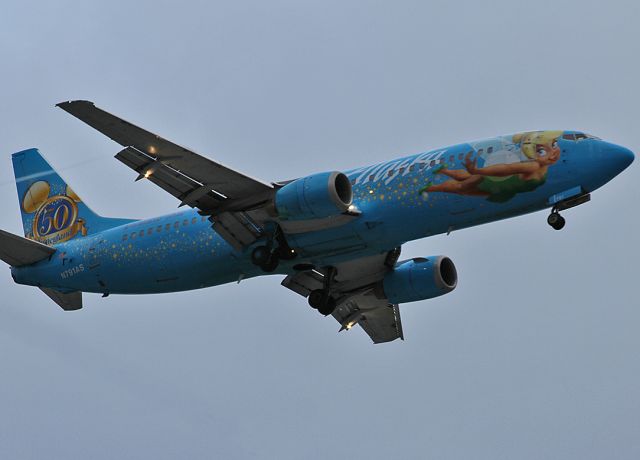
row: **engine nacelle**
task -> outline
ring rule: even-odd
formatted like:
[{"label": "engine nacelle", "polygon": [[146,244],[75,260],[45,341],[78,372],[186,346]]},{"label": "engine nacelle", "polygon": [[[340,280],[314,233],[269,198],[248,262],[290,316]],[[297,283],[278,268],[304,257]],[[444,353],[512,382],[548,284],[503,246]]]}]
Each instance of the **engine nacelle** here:
[{"label": "engine nacelle", "polygon": [[457,286],[457,272],[454,263],[447,256],[434,256],[427,258],[416,258],[398,263],[393,270],[386,275],[382,282],[382,286],[385,296],[393,304],[411,302],[433,298],[451,292]]},{"label": "engine nacelle", "polygon": [[317,174],[298,179],[286,185],[277,191],[275,197],[275,207],[280,218],[287,220],[303,220],[324,218],[343,213],[348,209],[352,202],[353,194],[351,184],[347,176],[343,173],[336,171]]}]

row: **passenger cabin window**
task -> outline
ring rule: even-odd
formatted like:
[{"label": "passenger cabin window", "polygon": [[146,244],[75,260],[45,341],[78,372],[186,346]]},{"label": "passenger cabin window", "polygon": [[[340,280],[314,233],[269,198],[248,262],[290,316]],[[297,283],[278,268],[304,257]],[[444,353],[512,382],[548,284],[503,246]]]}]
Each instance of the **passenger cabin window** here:
[{"label": "passenger cabin window", "polygon": [[143,231],[142,229],[139,233],[140,238],[141,237],[144,237],[145,233],[144,229]]},{"label": "passenger cabin window", "polygon": [[177,220],[174,224],[174,228],[177,229],[180,227],[180,222],[178,221]]},{"label": "passenger cabin window", "polygon": [[149,228],[147,231],[147,235],[152,235],[153,233],[153,228]]},{"label": "passenger cabin window", "polygon": [[165,231],[170,231],[171,227],[171,224],[169,223],[168,222],[165,226]]},{"label": "passenger cabin window", "polygon": [[191,224],[194,225],[197,223],[197,218],[195,217],[193,218],[192,219]]},{"label": "passenger cabin window", "polygon": [[162,232],[163,227],[162,226],[161,224],[160,227],[159,225],[156,229],[157,234],[158,233]]},{"label": "passenger cabin window", "polygon": [[489,154],[493,153],[493,147],[488,147],[487,149],[487,153]]},{"label": "passenger cabin window", "polygon": [[484,149],[480,148],[482,149],[479,149],[477,153],[478,153],[478,156],[480,156],[484,153]]},{"label": "passenger cabin window", "polygon": [[129,235],[125,234],[122,239],[123,241],[127,241],[128,240],[128,236]]},{"label": "passenger cabin window", "polygon": [[399,167],[399,174],[403,174],[405,170],[405,167],[401,167],[400,169]]},{"label": "passenger cabin window", "polygon": [[185,219],[183,222],[183,226],[188,226],[189,222],[189,221]]},{"label": "passenger cabin window", "polygon": [[135,233],[132,233],[130,237],[131,239],[135,239],[137,235],[137,233],[133,232]]},{"label": "passenger cabin window", "polygon": [[430,164],[430,168],[431,167],[435,166],[436,162],[435,160],[431,160]]},{"label": "passenger cabin window", "polygon": [[458,158],[458,160],[462,161],[464,156],[464,153],[459,153]]},{"label": "passenger cabin window", "polygon": [[416,166],[417,165],[414,164],[410,165],[409,170],[411,172],[415,171],[416,167]]}]

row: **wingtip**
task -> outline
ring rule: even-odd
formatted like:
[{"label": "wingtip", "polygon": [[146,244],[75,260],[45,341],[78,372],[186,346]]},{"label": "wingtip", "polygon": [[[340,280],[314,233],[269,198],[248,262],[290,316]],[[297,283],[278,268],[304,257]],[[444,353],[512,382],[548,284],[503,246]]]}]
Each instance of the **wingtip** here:
[{"label": "wingtip", "polygon": [[95,105],[92,101],[86,100],[69,100],[67,101],[63,101],[56,104],[55,106],[64,109],[72,105],[78,105],[82,104]]}]

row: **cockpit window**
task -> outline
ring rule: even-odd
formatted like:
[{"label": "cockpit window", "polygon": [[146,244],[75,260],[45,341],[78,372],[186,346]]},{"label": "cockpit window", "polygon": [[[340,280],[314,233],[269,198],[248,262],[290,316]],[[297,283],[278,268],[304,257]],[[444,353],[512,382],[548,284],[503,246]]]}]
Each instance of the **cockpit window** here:
[{"label": "cockpit window", "polygon": [[567,133],[562,136],[563,139],[568,140],[575,141],[579,141],[587,139],[594,139],[599,140],[599,138],[595,136],[584,133],[579,132],[576,132],[572,133]]}]

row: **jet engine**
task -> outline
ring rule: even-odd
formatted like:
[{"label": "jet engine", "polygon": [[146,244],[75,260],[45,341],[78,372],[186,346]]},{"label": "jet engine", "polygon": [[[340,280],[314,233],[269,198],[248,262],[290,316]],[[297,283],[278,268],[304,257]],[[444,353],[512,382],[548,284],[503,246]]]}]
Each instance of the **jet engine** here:
[{"label": "jet engine", "polygon": [[353,194],[351,184],[347,176],[343,173],[334,171],[316,174],[295,180],[289,183],[277,191],[275,197],[275,206],[279,217],[285,220],[304,220],[325,218],[344,213],[352,203]]},{"label": "jet engine", "polygon": [[381,284],[385,297],[393,304],[412,302],[437,297],[451,292],[457,286],[457,272],[454,263],[447,256],[434,256],[426,258],[415,258],[400,262],[386,275]]}]

